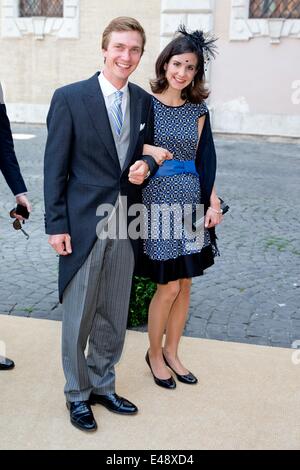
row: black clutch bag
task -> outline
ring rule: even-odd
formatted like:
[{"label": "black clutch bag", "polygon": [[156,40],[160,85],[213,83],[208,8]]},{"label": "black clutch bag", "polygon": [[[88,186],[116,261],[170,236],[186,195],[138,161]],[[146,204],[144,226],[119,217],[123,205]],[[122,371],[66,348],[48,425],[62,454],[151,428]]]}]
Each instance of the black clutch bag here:
[{"label": "black clutch bag", "polygon": [[[201,216],[200,218],[197,218],[197,214],[196,211],[193,211],[192,216],[192,229],[194,232],[201,228],[203,229],[204,225],[205,216]],[[220,208],[222,212],[222,215],[226,214],[229,211],[230,207],[225,203],[223,199],[219,197],[220,203]]]},{"label": "black clutch bag", "polygon": [[221,207],[220,207],[222,211],[222,215],[223,215],[227,212],[228,212],[230,208],[224,201],[224,200],[219,197],[220,203],[221,203]]}]

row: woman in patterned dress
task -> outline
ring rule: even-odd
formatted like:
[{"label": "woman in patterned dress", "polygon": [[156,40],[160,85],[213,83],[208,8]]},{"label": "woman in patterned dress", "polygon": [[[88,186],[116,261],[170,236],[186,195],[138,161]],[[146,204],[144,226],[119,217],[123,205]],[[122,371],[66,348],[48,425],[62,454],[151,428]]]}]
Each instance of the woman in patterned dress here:
[{"label": "woman in patterned dress", "polygon": [[[189,306],[192,277],[201,275],[205,269],[213,264],[214,248],[213,228],[222,221],[222,213],[214,185],[215,173],[215,154],[209,121],[209,113],[204,100],[209,96],[204,86],[204,64],[214,52],[214,39],[209,39],[200,31],[189,33],[182,26],[179,35],[168,44],[158,57],[156,64],[156,79],[151,81],[154,111],[154,143],[156,147],[146,145],[143,153],[152,155],[161,165],[158,171],[143,190],[143,202],[146,207],[147,236],[143,242],[143,259],[138,273],[148,277],[157,283],[157,289],[149,307],[148,331],[150,346],[145,359],[149,366],[156,384],[166,388],[175,388],[176,383],[168,368],[174,372],[178,380],[187,384],[197,384],[197,379],[181,362],[178,355],[178,347],[186,321]],[[173,207],[184,210],[185,205],[194,209],[196,204],[204,203],[205,217],[205,227],[200,238],[192,240],[186,236],[184,229],[175,237],[176,226],[183,220],[179,213],[171,217],[171,226],[168,238],[163,236],[164,213],[157,219],[150,210],[154,207]],[[162,348],[164,332],[166,340]]]}]

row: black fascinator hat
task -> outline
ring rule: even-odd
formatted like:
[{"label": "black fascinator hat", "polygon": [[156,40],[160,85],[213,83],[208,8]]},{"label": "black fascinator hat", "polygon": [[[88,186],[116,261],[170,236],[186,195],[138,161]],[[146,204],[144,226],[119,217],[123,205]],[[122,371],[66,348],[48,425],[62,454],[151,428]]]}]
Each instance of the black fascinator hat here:
[{"label": "black fascinator hat", "polygon": [[215,43],[217,39],[213,35],[209,33],[205,33],[200,30],[196,30],[192,32],[188,32],[185,25],[181,24],[178,29],[177,32],[185,37],[197,54],[203,56],[204,66],[205,70],[207,70],[207,65],[211,58],[215,58],[217,51],[217,47]]}]

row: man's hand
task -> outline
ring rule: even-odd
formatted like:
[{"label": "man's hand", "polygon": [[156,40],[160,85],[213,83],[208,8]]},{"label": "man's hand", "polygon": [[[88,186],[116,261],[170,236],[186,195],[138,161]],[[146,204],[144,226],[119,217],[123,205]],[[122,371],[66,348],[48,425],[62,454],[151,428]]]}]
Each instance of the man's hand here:
[{"label": "man's hand", "polygon": [[[26,207],[29,213],[32,211],[32,207],[26,195],[21,195],[16,197],[16,203],[21,205],[25,207]],[[15,218],[21,220],[19,221],[23,221],[25,220],[21,215],[15,214],[14,216]]]},{"label": "man's hand", "polygon": [[71,242],[71,238],[69,234],[61,234],[57,235],[53,235],[49,236],[48,242],[57,253],[62,256],[67,256],[71,254],[72,252]]},{"label": "man's hand", "polygon": [[132,184],[141,185],[144,181],[148,174],[149,170],[148,164],[144,161],[140,160],[138,160],[130,167],[128,176],[129,180]]}]

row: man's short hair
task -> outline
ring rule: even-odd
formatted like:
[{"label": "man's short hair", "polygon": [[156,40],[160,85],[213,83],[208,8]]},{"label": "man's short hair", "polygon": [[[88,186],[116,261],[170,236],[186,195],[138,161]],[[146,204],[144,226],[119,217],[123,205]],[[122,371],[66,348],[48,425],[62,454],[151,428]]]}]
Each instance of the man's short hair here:
[{"label": "man's short hair", "polygon": [[142,38],[142,54],[143,54],[146,41],[146,37],[145,32],[143,28],[139,22],[135,19],[130,17],[118,17],[113,19],[105,29],[102,36],[102,49],[107,50],[108,45],[111,33],[113,32],[130,31],[135,31],[139,32]]}]

